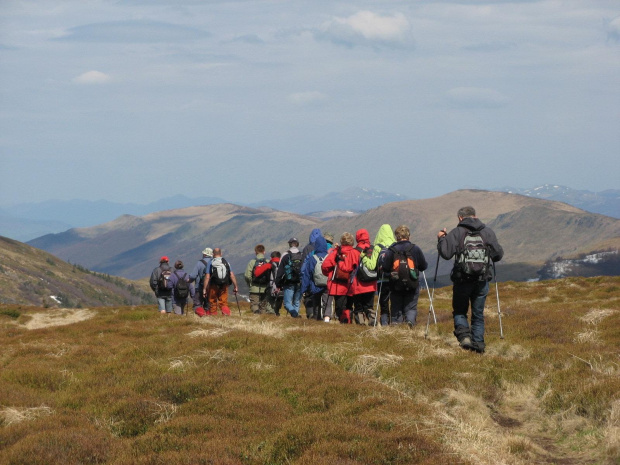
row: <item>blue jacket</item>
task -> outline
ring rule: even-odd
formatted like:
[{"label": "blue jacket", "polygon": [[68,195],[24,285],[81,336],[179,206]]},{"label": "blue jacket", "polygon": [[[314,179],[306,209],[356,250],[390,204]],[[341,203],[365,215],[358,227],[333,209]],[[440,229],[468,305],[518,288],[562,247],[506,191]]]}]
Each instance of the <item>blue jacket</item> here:
[{"label": "blue jacket", "polygon": [[195,283],[197,285],[203,281],[204,277],[212,259],[212,257],[207,257],[203,256],[203,258],[197,262],[194,268],[190,274],[189,273],[190,282]]},{"label": "blue jacket", "polygon": [[323,236],[320,229],[316,228],[311,231],[311,232],[309,236],[309,243],[303,248],[302,253],[302,260],[305,260],[308,255],[310,255],[315,248],[315,243],[318,237],[323,237]]},{"label": "blue jacket", "polygon": [[317,256],[324,259],[327,254],[327,243],[321,234],[320,236],[315,239],[314,246],[314,252],[309,254],[303,262],[301,270],[301,292],[304,293],[317,294],[326,290],[326,287],[317,287],[314,283],[313,279],[314,271],[317,261],[315,256]]}]

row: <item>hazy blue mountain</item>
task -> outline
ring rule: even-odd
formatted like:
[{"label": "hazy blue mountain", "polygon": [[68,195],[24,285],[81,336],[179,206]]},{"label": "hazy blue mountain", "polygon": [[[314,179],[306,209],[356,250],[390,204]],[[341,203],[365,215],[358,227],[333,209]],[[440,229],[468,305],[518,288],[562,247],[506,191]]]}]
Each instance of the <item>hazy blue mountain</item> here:
[{"label": "hazy blue mountain", "polygon": [[598,192],[593,192],[585,190],[578,190],[563,186],[550,184],[546,184],[541,186],[527,189],[510,187],[506,187],[495,190],[523,195],[540,199],[560,201],[590,212],[602,214],[616,218],[620,218],[620,190],[615,189]]},{"label": "hazy blue mountain", "polygon": [[108,222],[126,214],[137,216],[142,216],[155,212],[189,207],[199,205],[209,205],[227,202],[223,199],[212,197],[206,197],[191,199],[182,195],[177,195],[145,204],[112,202],[103,200],[93,201],[76,199],[67,201],[53,200],[35,203],[27,203],[6,207],[0,211],[0,235],[24,242],[43,235],[60,232],[74,227],[89,227]]},{"label": "hazy blue mountain", "polygon": [[247,205],[252,207],[267,206],[278,210],[301,214],[318,213],[328,211],[340,210],[357,212],[361,212],[378,207],[387,203],[410,199],[403,195],[384,192],[374,189],[352,187],[340,192],[333,192],[320,196],[307,195],[294,197],[286,199],[274,199],[257,202]]},{"label": "hazy blue mountain", "polygon": [[36,220],[17,218],[0,209],[0,236],[8,237],[23,242],[28,241],[46,234],[62,232],[70,228],[70,224],[59,221],[47,220]]}]

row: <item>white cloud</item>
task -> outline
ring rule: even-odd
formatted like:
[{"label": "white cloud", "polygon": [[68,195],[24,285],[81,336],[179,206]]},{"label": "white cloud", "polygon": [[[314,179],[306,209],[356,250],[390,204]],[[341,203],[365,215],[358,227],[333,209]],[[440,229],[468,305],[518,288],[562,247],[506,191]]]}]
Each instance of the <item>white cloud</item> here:
[{"label": "white cloud", "polygon": [[317,37],[348,45],[397,45],[401,46],[412,42],[410,23],[402,13],[398,13],[388,16],[382,16],[370,11],[360,11],[346,18],[336,17],[324,23],[317,33]]},{"label": "white cloud", "polygon": [[112,77],[102,72],[94,70],[84,73],[72,79],[73,83],[84,84],[102,84],[110,81]]},{"label": "white cloud", "polygon": [[316,91],[309,91],[307,92],[293,93],[288,96],[288,101],[293,104],[298,105],[304,105],[313,103],[323,101],[327,99],[326,95],[320,92]]},{"label": "white cloud", "polygon": [[448,91],[448,98],[451,104],[461,107],[472,108],[497,108],[505,106],[509,102],[509,98],[494,89],[471,87],[457,87]]}]

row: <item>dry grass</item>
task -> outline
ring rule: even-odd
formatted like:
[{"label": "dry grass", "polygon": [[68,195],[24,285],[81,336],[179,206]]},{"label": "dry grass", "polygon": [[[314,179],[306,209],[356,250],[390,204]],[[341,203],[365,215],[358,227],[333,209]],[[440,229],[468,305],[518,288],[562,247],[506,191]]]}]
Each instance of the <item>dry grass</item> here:
[{"label": "dry grass", "polygon": [[242,316],[202,318],[160,318],[155,308],[137,307],[93,310],[93,317],[60,326],[26,329],[27,321],[42,320],[43,310],[22,308],[20,318],[0,317],[2,353],[0,357],[0,463],[153,463],[308,464],[312,463],[467,464],[615,464],[620,456],[620,313],[609,304],[620,284],[618,277],[533,283],[508,283],[502,295],[504,339],[499,339],[499,323],[492,295],[487,302],[487,353],[482,356],[461,350],[451,332],[450,289],[436,289],[437,325],[431,324],[428,339],[424,337],[428,301],[421,298],[419,325],[412,330],[405,327],[374,328],[252,315],[245,303]]},{"label": "dry grass", "polygon": [[8,426],[26,421],[31,421],[41,417],[51,415],[55,412],[52,408],[45,406],[38,406],[40,407],[22,408],[6,407],[0,410],[0,418],[2,419],[1,426]]}]

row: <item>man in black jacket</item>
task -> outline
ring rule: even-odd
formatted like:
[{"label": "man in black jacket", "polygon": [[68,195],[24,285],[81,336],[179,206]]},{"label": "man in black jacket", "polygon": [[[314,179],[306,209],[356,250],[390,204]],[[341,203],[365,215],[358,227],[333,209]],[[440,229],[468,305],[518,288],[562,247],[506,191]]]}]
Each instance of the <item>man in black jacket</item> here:
[{"label": "man in black jacket", "polygon": [[[438,252],[442,258],[448,260],[455,256],[455,262],[451,274],[451,279],[453,283],[453,298],[452,302],[454,323],[455,328],[454,334],[463,348],[481,353],[485,351],[484,332],[484,310],[485,302],[489,289],[489,282],[492,277],[492,264],[502,259],[504,252],[498,241],[494,232],[477,218],[474,207],[467,206],[460,209],[457,214],[459,222],[457,226],[448,233],[446,228],[438,232]],[[471,330],[468,322],[467,313],[471,302]]]}]

